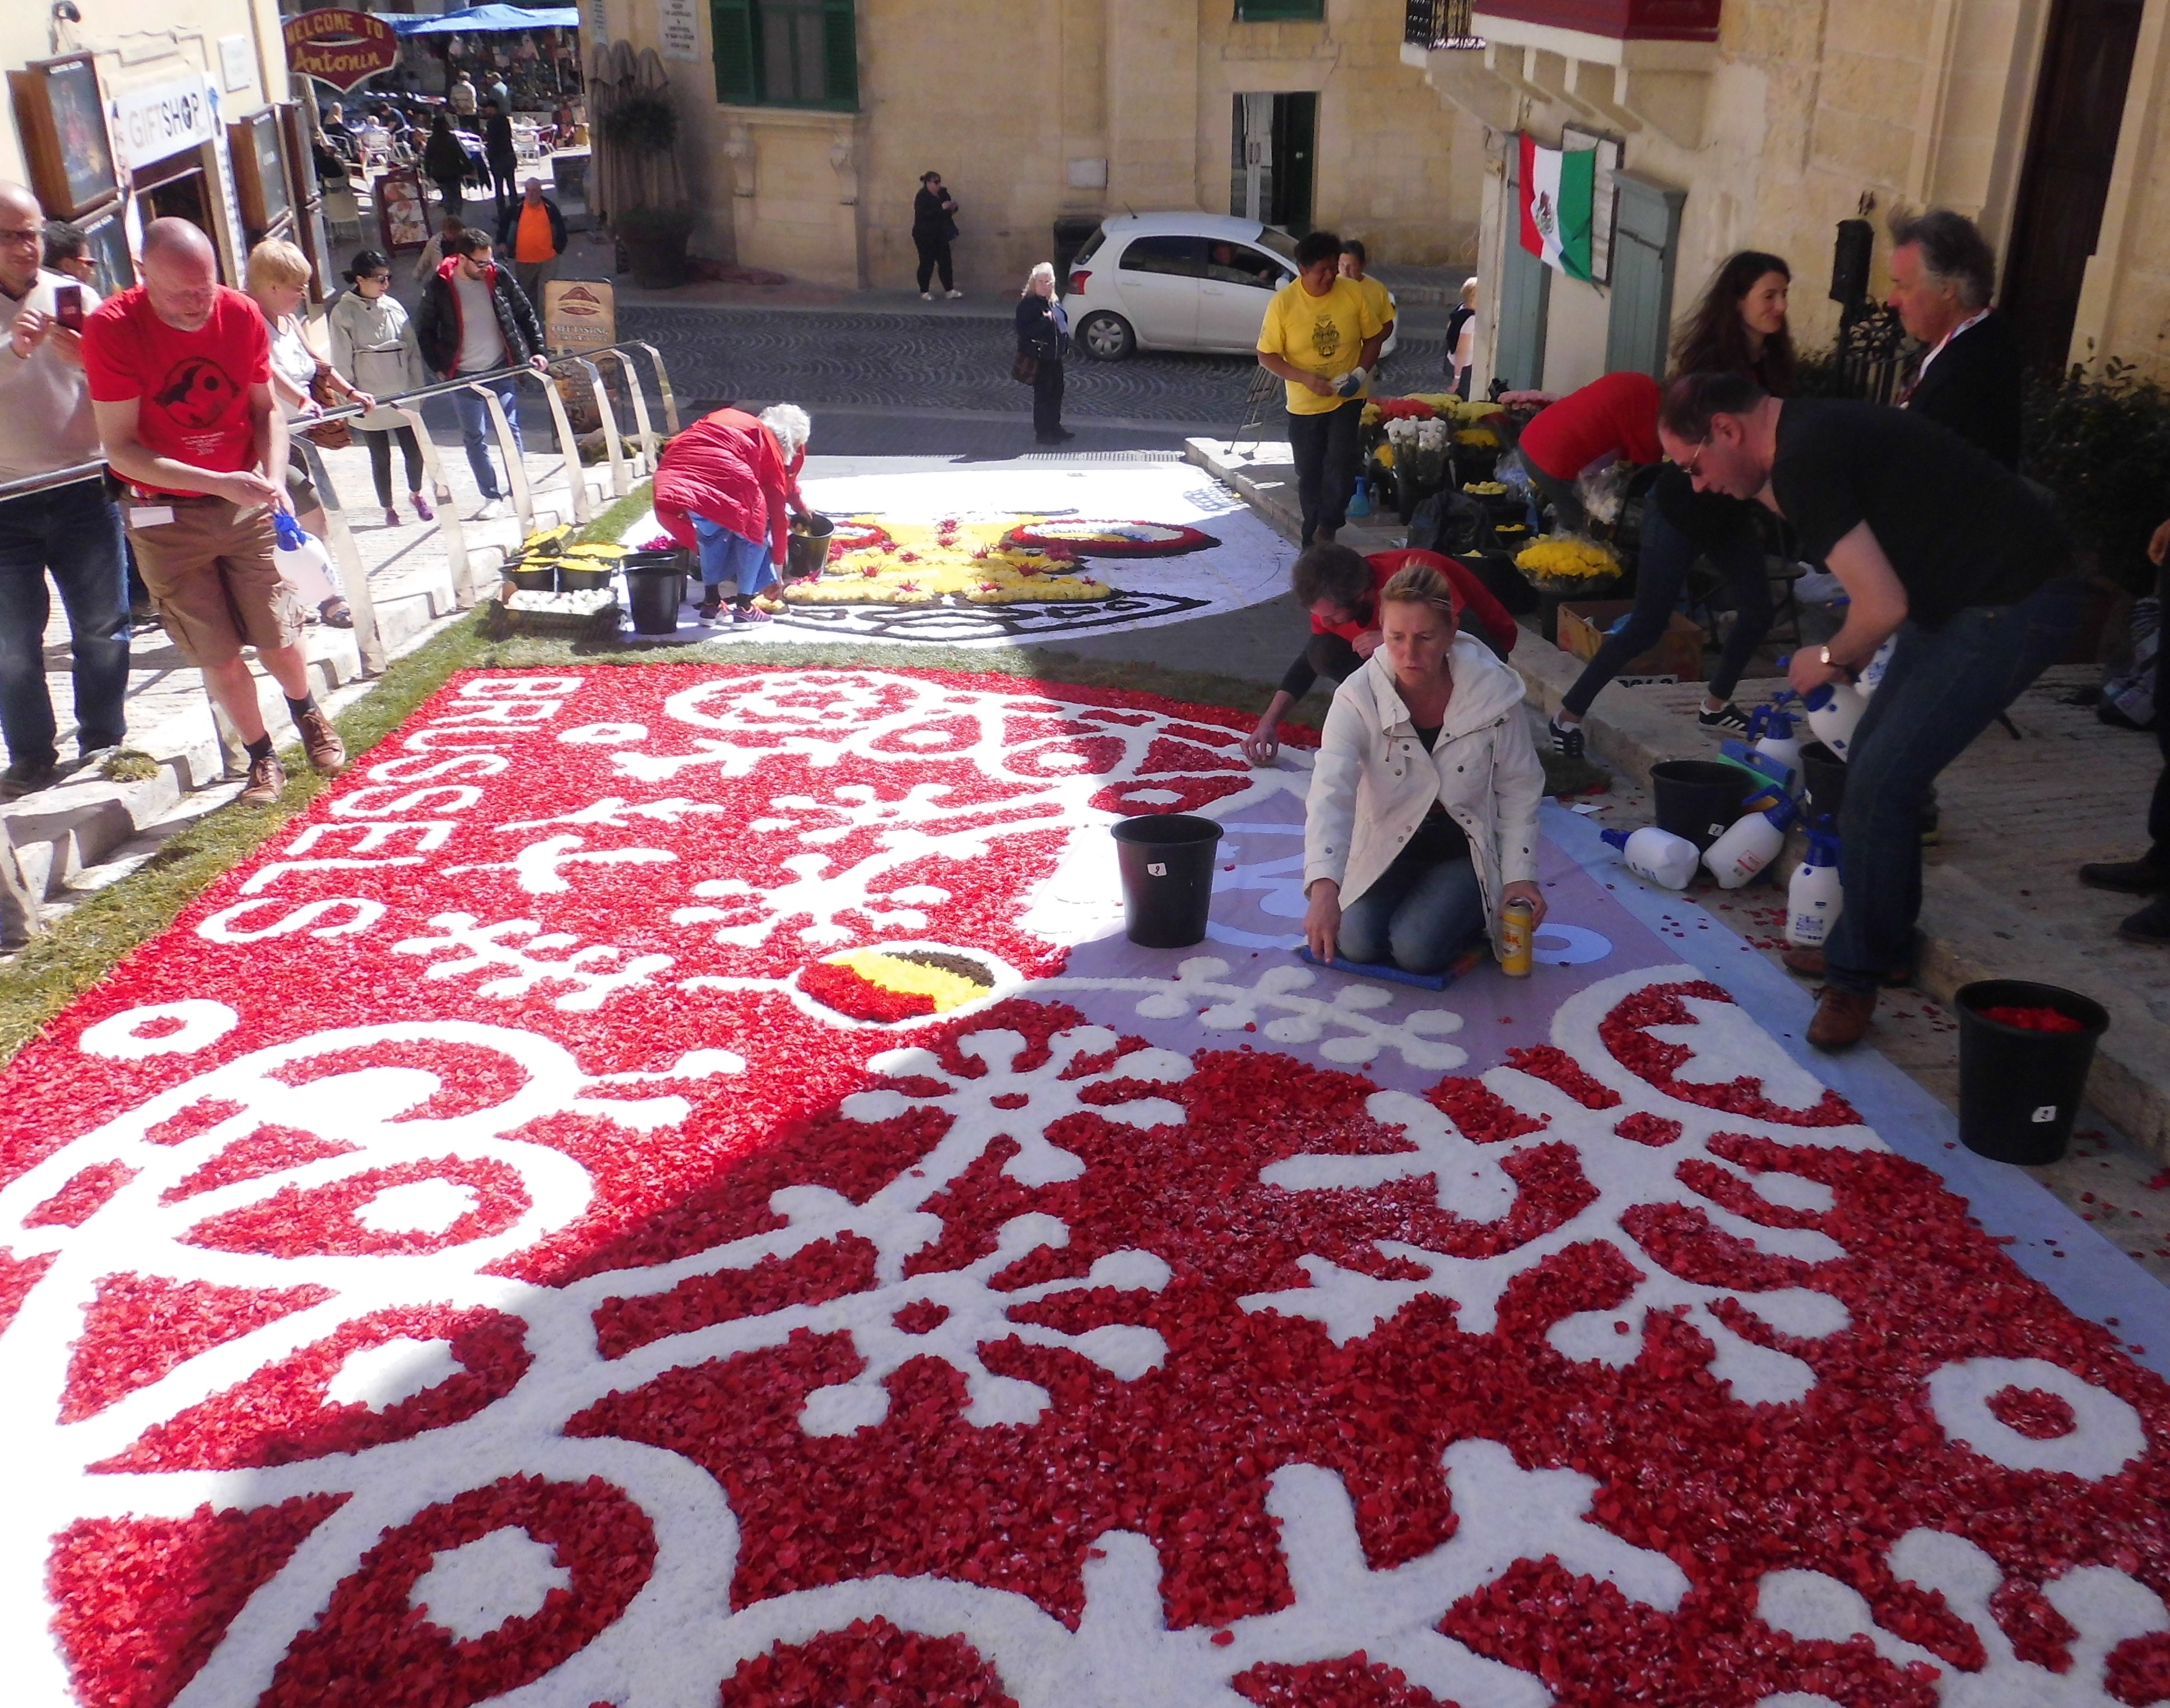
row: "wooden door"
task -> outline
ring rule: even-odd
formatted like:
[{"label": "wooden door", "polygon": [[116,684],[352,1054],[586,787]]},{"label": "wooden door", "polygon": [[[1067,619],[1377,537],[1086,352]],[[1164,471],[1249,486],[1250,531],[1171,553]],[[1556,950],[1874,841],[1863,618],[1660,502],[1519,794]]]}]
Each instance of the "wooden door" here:
[{"label": "wooden door", "polygon": [[2055,372],[2066,361],[2086,265],[2095,248],[2117,148],[2131,63],[2136,49],[2144,0],[2055,0],[2050,20],[2000,301],[2013,318],[2030,366]]},{"label": "wooden door", "polygon": [[1503,265],[1498,305],[1480,303],[1479,312],[1494,313],[1496,330],[1492,372],[1494,380],[1505,380],[1508,389],[1532,389],[1542,385],[1551,270],[1540,259],[1521,247],[1519,234],[1519,147],[1511,145],[1507,150],[1505,185],[1506,228],[1503,237]]},{"label": "wooden door", "polygon": [[1614,174],[1617,195],[1611,255],[1611,293],[1607,321],[1606,371],[1640,370],[1663,382],[1667,372],[1678,236],[1686,192],[1624,171]]}]

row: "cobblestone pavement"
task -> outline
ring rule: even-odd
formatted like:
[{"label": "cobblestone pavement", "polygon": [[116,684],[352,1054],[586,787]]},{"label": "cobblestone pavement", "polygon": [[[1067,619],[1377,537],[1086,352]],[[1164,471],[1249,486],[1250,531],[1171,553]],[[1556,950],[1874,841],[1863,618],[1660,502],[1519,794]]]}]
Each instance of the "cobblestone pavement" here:
[{"label": "cobblestone pavement", "polygon": [[[620,337],[652,341],[663,350],[681,398],[708,403],[726,399],[852,406],[856,409],[1029,414],[1031,392],[1009,377],[1016,342],[1003,320],[855,312],[772,312],[753,308],[627,306],[618,314]],[[1066,417],[1073,423],[1099,418],[1225,429],[1239,420],[1255,361],[1237,355],[1144,354],[1115,364],[1076,359],[1067,365]],[[1390,367],[1390,383],[1398,388],[1433,384],[1443,353],[1440,340],[1405,336]]]}]

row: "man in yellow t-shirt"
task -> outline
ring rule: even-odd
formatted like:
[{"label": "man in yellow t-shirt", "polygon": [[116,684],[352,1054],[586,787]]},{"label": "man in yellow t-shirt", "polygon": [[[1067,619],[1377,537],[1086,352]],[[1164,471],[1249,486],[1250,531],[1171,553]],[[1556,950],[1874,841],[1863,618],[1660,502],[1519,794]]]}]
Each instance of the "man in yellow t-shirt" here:
[{"label": "man in yellow t-shirt", "polygon": [[1366,245],[1360,239],[1345,238],[1339,265],[1340,276],[1357,285],[1362,290],[1382,324],[1382,336],[1391,339],[1398,311],[1392,294],[1382,282],[1368,275],[1368,255]]},{"label": "man in yellow t-shirt", "polygon": [[1296,256],[1299,278],[1276,292],[1267,309],[1258,341],[1260,365],[1287,382],[1290,442],[1297,476],[1301,546],[1333,542],[1344,518],[1357,475],[1360,416],[1371,370],[1376,364],[1387,325],[1359,285],[1338,276],[1343,244],[1333,233],[1313,232],[1299,241]]}]

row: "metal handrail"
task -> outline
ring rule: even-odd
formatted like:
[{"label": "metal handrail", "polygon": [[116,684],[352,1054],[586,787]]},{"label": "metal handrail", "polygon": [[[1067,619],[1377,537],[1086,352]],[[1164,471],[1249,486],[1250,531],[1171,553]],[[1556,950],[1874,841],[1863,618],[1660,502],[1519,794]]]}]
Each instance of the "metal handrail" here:
[{"label": "metal handrail", "polygon": [[[524,534],[533,532],[533,500],[522,451],[513,441],[510,421],[490,383],[529,375],[543,388],[578,525],[592,521],[593,511],[559,377],[526,363],[441,381],[373,400],[371,410],[392,410],[414,430],[437,507],[436,522],[446,548],[456,606],[466,610],[478,600],[464,533],[438,452],[417,406],[432,398],[472,391],[484,396]],[[371,411],[351,402],[290,423],[290,456],[299,456],[317,491],[326,517],[326,547],[339,573],[364,674],[379,674],[388,662],[365,565],[320,449],[302,430],[355,420]],[[630,352],[641,351],[652,367],[671,434],[679,431],[678,406],[660,351],[645,340],[561,356],[585,372],[593,389],[610,458],[612,495],[621,498],[630,490],[626,452],[597,359],[614,356],[623,371],[636,419],[638,447],[630,460],[633,476],[655,470],[660,444],[650,425],[642,376]],[[0,482],[0,503],[115,474],[102,458],[35,475]],[[238,751],[213,703],[212,711],[230,762]]]}]

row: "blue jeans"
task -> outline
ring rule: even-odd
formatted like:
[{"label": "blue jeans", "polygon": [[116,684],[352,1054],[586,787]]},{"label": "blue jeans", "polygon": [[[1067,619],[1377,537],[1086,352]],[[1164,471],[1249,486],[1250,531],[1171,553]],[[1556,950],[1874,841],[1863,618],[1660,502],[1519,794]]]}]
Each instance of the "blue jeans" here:
[{"label": "blue jeans", "polygon": [[732,584],[738,597],[748,599],[778,579],[767,543],[751,539],[696,513],[690,517],[698,543],[703,581],[713,598],[722,584]]},{"label": "blue jeans", "polygon": [[1708,688],[1713,699],[1729,699],[1773,619],[1763,543],[1750,517],[1719,514],[1699,537],[1683,531],[1652,501],[1645,501],[1635,605],[1625,625],[1608,636],[1563,699],[1563,709],[1579,718],[1585,715],[1597,694],[1627,664],[1658,644],[1679,601],[1688,572],[1700,554],[1726,576],[1736,618]]},{"label": "blue jeans", "polygon": [[1487,928],[1483,900],[1472,863],[1466,858],[1435,864],[1400,859],[1344,911],[1337,940],[1337,954],[1349,961],[1375,965],[1390,962],[1407,972],[1432,974],[1443,972],[1456,955]]},{"label": "blue jeans", "polygon": [[[471,390],[462,389],[451,393],[469,465],[480,493],[487,501],[504,497],[488,452],[494,433],[486,400]],[[517,382],[514,377],[505,376],[483,381],[498,398],[506,414],[516,447],[525,453],[517,404]]]},{"label": "blue jeans", "polygon": [[1923,805],[1936,779],[2060,653],[2080,618],[2082,587],[2076,577],[2060,576],[2015,604],[1967,607],[1933,632],[1905,622],[1884,677],[1854,734],[1840,822],[1842,909],[1826,946],[1827,976],[1833,985],[1861,993],[1873,991],[1884,974],[1911,963],[1911,941],[1921,898],[1921,822]]},{"label": "blue jeans", "polygon": [[44,672],[43,634],[50,613],[47,574],[58,586],[72,634],[73,693],[79,751],[86,752],[122,743],[129,661],[128,605],[120,521],[102,480],[92,479],[0,502],[0,726],[11,761],[18,764],[49,765],[57,762],[56,723]]}]

